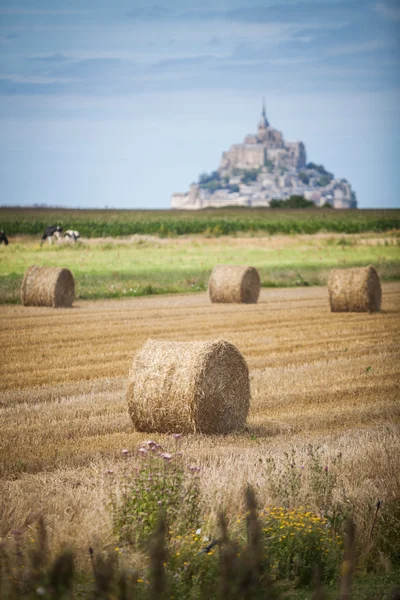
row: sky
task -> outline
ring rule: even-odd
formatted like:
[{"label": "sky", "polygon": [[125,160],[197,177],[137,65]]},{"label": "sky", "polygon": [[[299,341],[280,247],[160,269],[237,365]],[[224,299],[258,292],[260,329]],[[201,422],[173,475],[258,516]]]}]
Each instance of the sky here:
[{"label": "sky", "polygon": [[185,192],[201,173],[218,169],[221,153],[257,129],[263,96],[271,126],[283,132],[286,141],[303,140],[309,160],[323,165],[336,176],[346,178],[355,190],[360,208],[400,207],[400,0],[153,0],[0,0],[0,205],[24,205],[41,204],[85,208],[169,208],[172,192]]}]

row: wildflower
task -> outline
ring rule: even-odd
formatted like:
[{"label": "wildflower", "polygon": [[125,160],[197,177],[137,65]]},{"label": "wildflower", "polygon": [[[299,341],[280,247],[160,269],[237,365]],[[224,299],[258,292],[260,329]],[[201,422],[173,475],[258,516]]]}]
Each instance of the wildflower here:
[{"label": "wildflower", "polygon": [[196,535],[200,535],[201,533],[201,528],[198,528],[196,531]]},{"label": "wildflower", "polygon": [[148,440],[144,442],[144,444],[150,447],[150,448],[157,445],[153,440]]},{"label": "wildflower", "polygon": [[164,459],[164,460],[169,461],[172,459],[172,454],[168,453],[164,452],[166,453],[160,453],[159,456]]},{"label": "wildflower", "polygon": [[106,474],[113,474],[114,472],[114,471],[110,469],[106,471]]},{"label": "wildflower", "polygon": [[173,436],[175,440],[177,440],[181,439],[182,435],[181,433],[174,433]]},{"label": "wildflower", "polygon": [[160,506],[162,505],[162,501],[160,500],[156,503]]},{"label": "wildflower", "polygon": [[147,454],[148,451],[144,448],[142,447],[138,449],[138,452],[142,454],[143,456]]},{"label": "wildflower", "polygon": [[129,450],[127,449],[123,449],[121,452],[122,454],[126,456],[129,452]]},{"label": "wildflower", "polygon": [[142,579],[137,579],[137,583],[142,583],[145,581]]},{"label": "wildflower", "polygon": [[192,473],[195,473],[200,471],[200,467],[194,466],[190,466],[189,469]]},{"label": "wildflower", "polygon": [[39,596],[44,596],[46,594],[46,590],[43,586],[39,586],[36,590],[36,594]]}]

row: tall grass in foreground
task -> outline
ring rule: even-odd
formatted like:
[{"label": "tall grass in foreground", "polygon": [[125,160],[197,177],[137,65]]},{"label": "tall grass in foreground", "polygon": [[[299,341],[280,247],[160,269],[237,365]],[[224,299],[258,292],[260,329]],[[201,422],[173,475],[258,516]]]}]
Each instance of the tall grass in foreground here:
[{"label": "tall grass in foreground", "polygon": [[[210,600],[274,599],[310,597],[302,594],[311,588],[315,599],[338,597],[342,600],[353,598],[352,588],[356,575],[371,568],[372,560],[380,573],[399,573],[400,559],[399,501],[390,503],[382,519],[380,514],[381,504],[377,503],[369,519],[366,539],[362,534],[357,545],[355,521],[347,506],[336,506],[336,520],[327,516],[332,508],[328,493],[336,485],[334,476],[328,483],[323,483],[329,472],[321,464],[317,449],[310,450],[310,474],[316,476],[315,488],[327,492],[323,495],[325,516],[302,507],[258,507],[254,490],[248,484],[245,490],[243,513],[229,522],[221,508],[211,536],[202,522],[200,497],[197,491],[197,466],[187,464],[178,448],[173,453],[165,451],[151,439],[138,449],[142,460],[138,467],[127,449],[123,451],[126,468],[118,479],[109,471],[112,494],[111,508],[114,523],[115,547],[87,549],[87,566],[85,572],[76,572],[73,552],[66,548],[53,559],[49,556],[47,533],[43,516],[26,523],[25,530],[14,530],[0,545],[0,597],[12,600],[41,597],[49,599],[64,598],[161,600],[206,598]],[[182,503],[183,517],[176,510],[179,499]],[[141,561],[131,560],[135,553],[141,553]],[[387,585],[385,590],[381,587],[376,598],[387,592]],[[190,504],[191,511],[185,513],[185,504]],[[395,576],[389,582],[394,586]]]},{"label": "tall grass in foreground", "polygon": [[[30,548],[19,532],[14,532],[11,543],[0,545],[0,598],[15,600],[41,597],[50,600],[80,598],[110,600],[161,600],[185,598],[195,600],[201,598],[228,600],[244,600],[279,599],[311,596],[291,595],[289,582],[283,583],[276,579],[273,568],[274,554],[270,555],[262,534],[263,523],[258,515],[256,500],[253,489],[248,486],[245,495],[246,514],[245,525],[246,542],[241,548],[230,534],[222,511],[219,515],[219,538],[206,546],[188,562],[171,570],[173,554],[169,546],[167,521],[161,515],[147,549],[148,564],[145,572],[141,574],[125,566],[123,561],[110,551],[103,553],[88,547],[88,571],[83,579],[75,570],[73,553],[67,548],[50,561],[48,557],[47,536],[43,516],[39,519],[31,534],[35,535]],[[332,573],[333,587],[328,588],[322,582],[324,567],[317,559],[311,563],[313,598],[320,600],[336,597],[345,600],[353,598],[352,589],[356,568],[356,529],[352,517],[347,517],[344,534],[345,548],[337,562],[337,571]],[[398,598],[399,590],[394,589],[390,598]],[[390,585],[394,588],[395,578]]]}]

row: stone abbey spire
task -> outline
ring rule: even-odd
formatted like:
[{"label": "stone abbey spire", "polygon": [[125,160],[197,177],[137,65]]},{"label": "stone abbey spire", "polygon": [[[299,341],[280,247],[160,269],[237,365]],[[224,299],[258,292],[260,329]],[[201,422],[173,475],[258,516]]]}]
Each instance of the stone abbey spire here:
[{"label": "stone abbey spire", "polygon": [[261,118],[258,124],[258,136],[257,136],[259,141],[263,141],[267,140],[271,133],[269,129],[269,123],[266,115],[265,102],[264,98],[263,97],[262,106],[262,111]]},{"label": "stone abbey spire", "polygon": [[269,127],[269,123],[267,118],[266,115],[265,103],[265,99],[263,97],[262,106],[262,115],[261,119],[259,123],[259,128],[265,129]]}]

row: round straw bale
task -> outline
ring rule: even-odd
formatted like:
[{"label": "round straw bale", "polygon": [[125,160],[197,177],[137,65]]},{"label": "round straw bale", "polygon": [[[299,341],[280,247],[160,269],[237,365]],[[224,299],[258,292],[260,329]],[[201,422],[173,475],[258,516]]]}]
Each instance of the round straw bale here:
[{"label": "round straw bale", "polygon": [[250,388],[248,367],[242,355],[234,345],[223,340],[184,342],[159,341],[149,339],[133,362],[127,392],[128,410],[136,430],[141,431],[167,433],[186,433],[223,434],[244,429],[250,403]]},{"label": "round straw bale", "polygon": [[331,312],[376,312],[380,310],[382,293],[379,275],[373,266],[367,266],[369,267],[342,269],[333,269],[330,273],[328,280],[328,287]]},{"label": "round straw bale", "polygon": [[230,265],[216,265],[211,274],[209,282],[209,294],[212,303],[257,303],[260,290],[260,277],[258,271],[254,267]]},{"label": "round straw bale", "polygon": [[74,279],[72,273],[66,268],[49,267],[31,266],[26,272],[21,287],[21,301],[23,305],[28,306],[67,307],[71,307],[74,299]]}]

